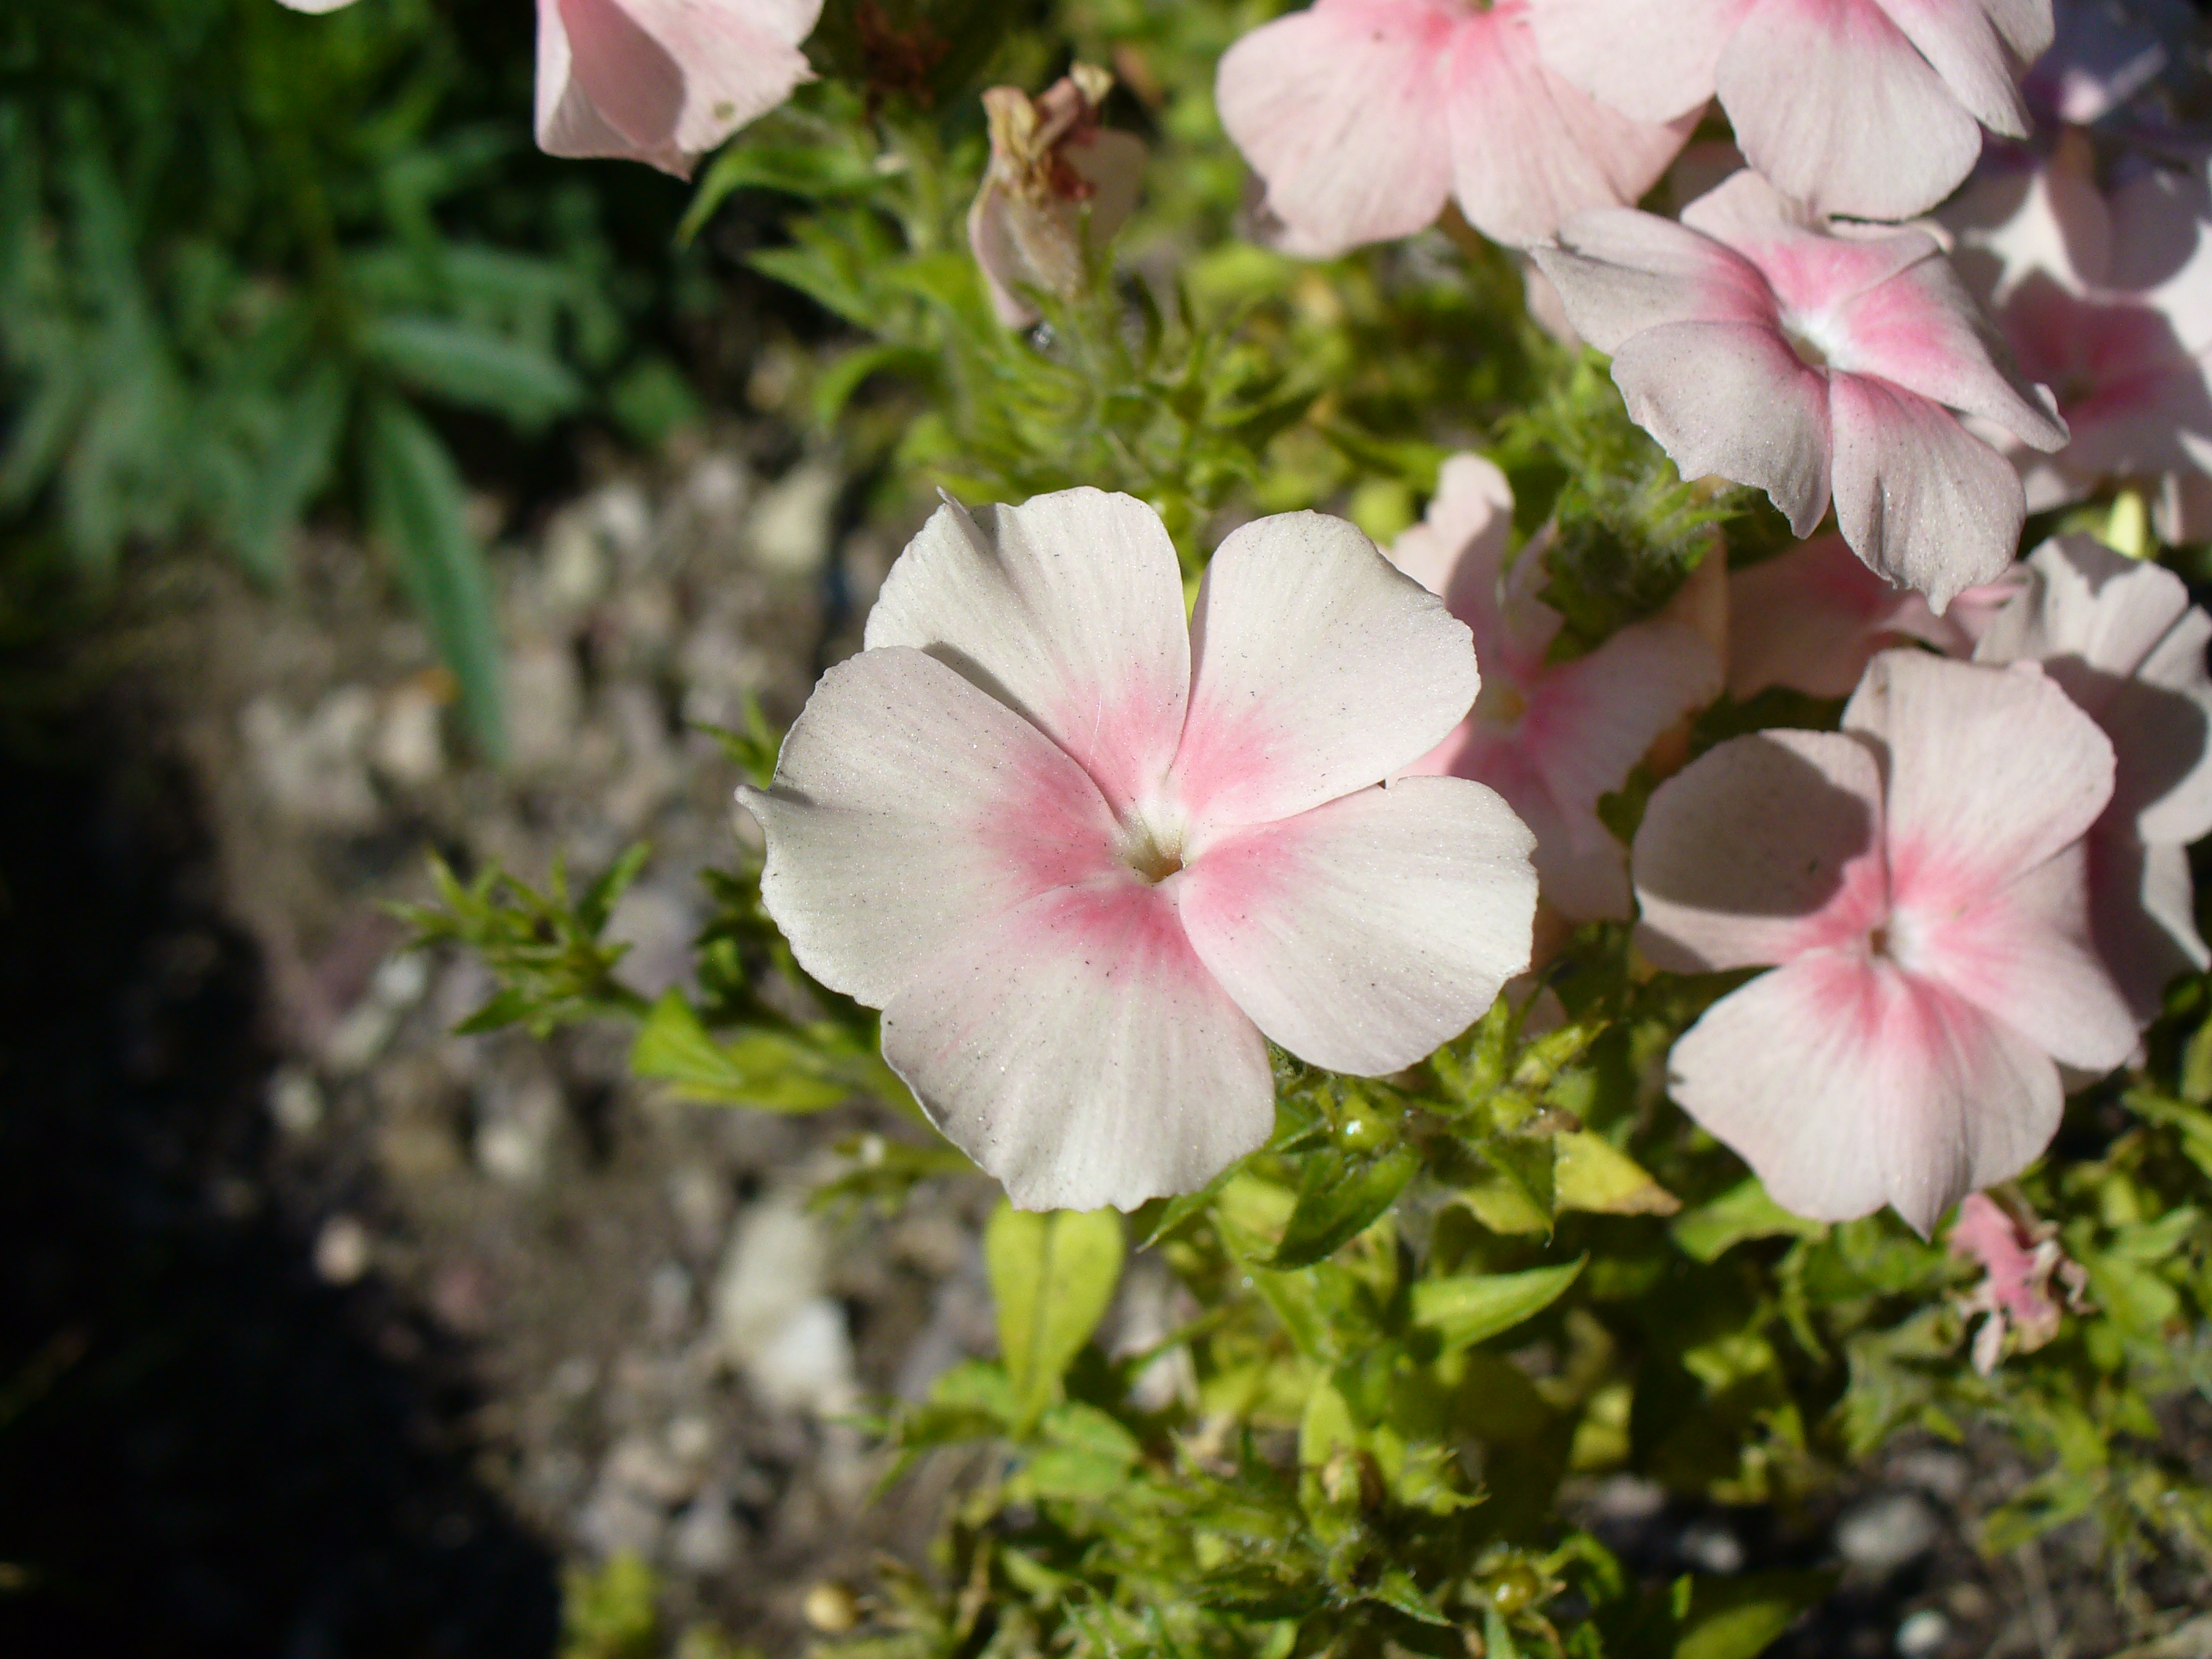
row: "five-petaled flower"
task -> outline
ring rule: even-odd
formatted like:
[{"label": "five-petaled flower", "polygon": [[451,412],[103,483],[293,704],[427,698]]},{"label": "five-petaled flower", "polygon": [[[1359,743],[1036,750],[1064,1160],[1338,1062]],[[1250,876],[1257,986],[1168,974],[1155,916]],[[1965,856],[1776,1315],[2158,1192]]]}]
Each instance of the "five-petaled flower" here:
[{"label": "five-petaled flower", "polygon": [[2051,0],[1547,0],[1532,15],[1543,58],[1559,74],[1625,114],[1655,122],[1695,113],[1717,92],[1746,158],[1781,191],[1823,212],[1881,220],[1904,219],[1936,205],[1966,178],[1980,152],[1982,126],[2015,138],[2027,135],[2029,117],[2018,80],[2054,35]]},{"label": "five-petaled flower", "polygon": [[1196,1188],[1270,1133],[1275,1094],[1263,1035],[1320,1066],[1370,1075],[1401,1069],[1467,1026],[1528,961],[1535,891],[1529,833],[1493,791],[1456,778],[1385,779],[1428,750],[1466,714],[1480,684],[1468,629],[1344,521],[1298,513],[1245,525],[1214,554],[1187,624],[1177,556],[1156,514],[1133,498],[1079,488],[975,515],[943,507],[896,564],[867,625],[866,651],[826,674],[785,743],[771,790],[742,792],[768,837],[763,896],[802,965],[825,984],[882,1010],[884,1054],[946,1134],[1030,1207],[1127,1206]]},{"label": "five-petaled flower", "polygon": [[1437,593],[1473,631],[1484,683],[1469,716],[1409,771],[1470,778],[1497,789],[1537,835],[1536,865],[1545,900],[1571,921],[1628,917],[1631,910],[1626,849],[1599,817],[1599,798],[1619,789],[1661,733],[1719,694],[1717,653],[1695,628],[1664,617],[1630,624],[1583,656],[1553,663],[1548,655],[1565,618],[1537,596],[1545,575],[1541,537],[1506,562],[1513,502],[1510,485],[1494,463],[1464,453],[1447,459],[1425,520],[1405,532],[1389,551],[1394,563]]},{"label": "five-petaled flower", "polygon": [[2087,136],[2068,132],[2037,166],[1990,165],[1942,215],[1960,239],[1956,264],[1969,285],[1986,301],[2024,371],[2051,385],[2071,441],[2051,456],[2017,453],[2031,511],[2081,500],[2106,479],[2144,483],[2153,497],[2164,537],[2177,543],[2212,538],[2212,186],[2200,171],[2140,168],[2108,195],[2100,187]]},{"label": "five-petaled flower", "polygon": [[2212,957],[2197,931],[2187,847],[2212,830],[2212,678],[2205,666],[2212,617],[2191,605],[2183,581],[2159,566],[2129,560],[2093,538],[2076,535],[2046,543],[2026,562],[2024,589],[1992,617],[1975,652],[1980,662],[2037,661],[2106,732],[2118,763],[2113,795],[2087,838],[2095,943],[2143,1026],[2158,1015],[2166,983],[2176,975],[2212,966]]},{"label": "five-petaled flower", "polygon": [[1688,206],[1679,224],[1627,208],[1582,214],[1561,227],[1559,246],[1534,250],[1579,333],[1613,358],[1612,372],[1633,417],[1658,440],[1687,477],[1714,474],[1765,489],[1801,537],[1811,533],[1832,499],[1839,529],[1856,553],[1889,580],[1922,590],[1939,614],[1960,591],[1995,578],[2013,561],[2026,512],[2021,483],[2009,462],[1963,426],[1954,410],[1992,422],[2034,447],[2055,450],[2067,437],[2043,390],[2022,384],[1991,358],[1980,316],[1931,237],[1917,230],[1850,240],[1824,234],[1755,174],[1743,171]]},{"label": "five-petaled flower", "polygon": [[2057,1128],[2063,1092],[2057,1062],[2093,1073],[2121,1064],[2136,1044],[2134,1018],[2091,944],[2085,836],[2112,793],[2112,745],[2056,683],[2029,664],[2001,668],[1951,662],[1911,647],[1875,657],[1837,732],[1770,730],[1722,743],[1655,791],[1633,848],[1644,950],[1660,967],[1690,972],[1773,966],[1711,1006],[1672,1048],[1669,1089],[1690,1115],[1745,1158],[1780,1205],[1817,1219],[1850,1219],[1891,1204],[1923,1237],[1960,1196],[2013,1176],[2043,1151]]},{"label": "five-petaled flower", "polygon": [[1578,210],[1635,202],[1659,176],[1694,127],[1694,115],[1658,123],[1632,119],[1594,101],[1544,67],[1530,32],[1530,15],[1556,0],[1319,0],[1307,10],[1279,19],[1243,37],[1222,58],[1216,96],[1224,128],[1267,185],[1267,206],[1287,227],[1287,251],[1326,258],[1364,243],[1409,235],[1433,223],[1451,200],[1475,228],[1500,242],[1522,246],[1548,236],[1564,216]]}]

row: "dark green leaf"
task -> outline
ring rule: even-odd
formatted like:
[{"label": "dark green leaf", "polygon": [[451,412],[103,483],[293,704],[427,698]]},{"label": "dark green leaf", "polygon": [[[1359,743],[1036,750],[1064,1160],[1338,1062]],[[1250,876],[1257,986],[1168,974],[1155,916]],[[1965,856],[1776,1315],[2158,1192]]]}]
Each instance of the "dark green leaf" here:
[{"label": "dark green leaf", "polygon": [[1585,1266],[1586,1257],[1562,1266],[1506,1274],[1457,1276],[1418,1282],[1412,1290],[1414,1322],[1437,1332],[1447,1352],[1466,1347],[1510,1330],[1549,1306],[1572,1285]]},{"label": "dark green leaf", "polygon": [[1376,1155],[1331,1146],[1310,1154],[1304,1162],[1297,1201],[1279,1244],[1266,1265],[1279,1270],[1303,1267],[1326,1259],[1386,1212],[1422,1164],[1419,1149],[1401,1142]]}]

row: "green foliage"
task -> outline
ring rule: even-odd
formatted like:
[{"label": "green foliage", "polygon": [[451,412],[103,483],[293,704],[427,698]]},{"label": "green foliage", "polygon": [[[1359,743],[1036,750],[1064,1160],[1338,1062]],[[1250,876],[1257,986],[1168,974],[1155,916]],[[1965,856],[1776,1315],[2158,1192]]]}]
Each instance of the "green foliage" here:
[{"label": "green foliage", "polygon": [[130,544],[203,537],[229,550],[258,581],[281,583],[302,516],[334,496],[359,505],[460,683],[471,731],[492,753],[500,748],[499,664],[480,550],[465,520],[459,470],[427,408],[476,410],[528,433],[586,405],[593,381],[624,369],[627,330],[588,185],[525,180],[527,128],[480,91],[455,21],[424,0],[371,0],[329,16],[299,16],[268,0],[21,0],[0,22],[0,513],[16,562],[59,550],[82,582],[104,588]]},{"label": "green foliage", "polygon": [[[883,1659],[1023,1655],[1465,1655],[1753,1659],[1831,1587],[1819,1574],[1643,1583],[1559,1512],[1569,1482],[1626,1471],[1708,1502],[1800,1504],[1899,1434],[2006,1434],[2040,1473],[1982,1523],[1993,1551],[2080,1518],[2098,1528],[2124,1595],[2152,1559],[2212,1566],[2212,1493],[2160,1432],[2160,1410],[2212,1378],[2212,976],[2179,986],[2144,1067],[2075,1101],[2056,1154],[2017,1183],[2090,1285],[2050,1344],[1981,1376],[1967,1360],[1969,1265],[1886,1215],[1832,1226],[1790,1216],[1663,1097],[1668,1048],[1735,980],[1652,975],[1622,925],[1590,925],[1565,938],[1528,984],[1420,1065],[1385,1079],[1340,1078],[1276,1055],[1277,1122],[1267,1145],[1200,1191],[1117,1217],[998,1212],[985,1237],[1002,1354],[957,1368],[878,1425],[904,1465],[949,1449],[984,1452],[927,1570],[891,1566],[836,1651]],[[708,167],[686,228],[700,232],[733,197],[781,204],[784,236],[751,258],[848,330],[807,372],[796,405],[878,480],[877,509],[908,518],[938,486],[981,501],[1085,483],[1131,490],[1161,511],[1194,580],[1222,527],[1250,514],[1322,505],[1387,538],[1413,520],[1453,450],[1489,453],[1515,486],[1518,556],[1540,558],[1569,656],[1670,602],[1692,575],[1765,557],[1787,534],[1762,499],[1680,477],[1627,418],[1600,362],[1562,350],[1529,326],[1512,263],[1469,234],[1436,234],[1327,264],[1298,263],[1238,236],[1244,181],[1210,102],[1218,53],[1272,6],[1066,0],[1042,24],[994,33],[990,73],[1035,89],[1074,52],[1123,76],[1109,113],[1156,146],[1146,204],[1077,301],[1040,300],[1045,324],[1023,335],[996,325],[965,251],[962,219],[985,159],[978,112],[943,58],[901,84],[830,41],[828,79],[743,137]],[[799,1112],[866,1097],[914,1110],[878,1055],[875,1016],[807,978],[761,907],[757,860],[708,877],[714,913],[698,943],[699,992],[646,1006],[616,981],[601,904],[483,878],[414,917],[421,934],[483,951],[503,984],[484,1020],[634,1019],[637,1071],[698,1102]],[[884,1131],[847,1139],[848,1168],[817,1198],[893,1212],[916,1185],[964,1167],[948,1146]],[[1148,1352],[1109,1353],[1097,1340],[1133,1247],[1171,1275],[1197,1314]],[[1711,710],[1692,743],[1781,721],[1832,726],[1834,706],[1769,698]],[[734,767],[767,787],[779,737],[757,708],[721,741]],[[1632,831],[1650,775],[1607,802],[1608,823]],[[961,4],[898,9],[959,33]]]}]

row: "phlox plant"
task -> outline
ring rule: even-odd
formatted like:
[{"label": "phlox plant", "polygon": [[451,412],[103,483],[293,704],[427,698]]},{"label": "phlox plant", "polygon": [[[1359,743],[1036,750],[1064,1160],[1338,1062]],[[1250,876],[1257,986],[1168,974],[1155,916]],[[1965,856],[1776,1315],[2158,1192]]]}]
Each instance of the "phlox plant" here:
[{"label": "phlox plant", "polygon": [[[696,992],[638,999],[600,928],[635,856],[576,897],[486,870],[410,913],[422,939],[477,949],[503,982],[476,1025],[629,1020],[636,1074],[696,1102],[797,1113],[872,1097],[889,1114],[818,1197],[831,1209],[896,1211],[918,1183],[981,1164],[1029,1207],[1001,1206],[984,1237],[1001,1349],[874,1419],[901,1461],[984,1446],[929,1564],[886,1567],[841,1650],[873,1655],[1656,1654],[1751,1659],[1833,1586],[1828,1572],[1641,1579],[1572,1518],[1595,1477],[1631,1473],[1692,1499],[1810,1507],[1897,1436],[2008,1438],[2035,1475],[1972,1523],[1991,1553],[2080,1522],[2099,1539],[2120,1607],[2150,1628],[2212,1569],[2212,1492],[2165,1431],[2177,1402],[2212,1385],[2212,992],[2185,850],[2208,827],[2203,556],[2162,480],[2202,465],[2201,436],[2113,443],[2064,471],[2081,388],[2032,382],[2016,366],[1958,232],[1826,218],[1814,203],[1899,219],[1937,204],[1990,133],[2030,136],[2020,75],[2051,36],[2046,7],[1852,2],[1822,12],[1897,106],[1881,144],[1788,118],[1759,76],[1806,8],[1699,6],[1683,106],[1619,91],[1614,64],[1534,57],[1561,20],[1661,17],[1635,0],[1318,0],[1314,7],[1079,0],[1030,9],[888,1],[824,9],[811,79],[701,167],[689,233],[740,191],[781,202],[786,239],[752,257],[851,331],[811,362],[798,404],[913,541],[886,582],[866,641],[806,706],[721,735],[767,843],[713,873]],[[1465,100],[1501,84],[1551,110],[1586,149],[1540,191],[1515,185]],[[1164,1264],[1190,1321],[1146,1351],[1109,1353],[1097,1340],[1133,1251]],[[1638,201],[1715,85],[1759,175],[1689,157]],[[2160,167],[2128,130],[2096,133],[2115,189]],[[1354,105],[1304,57],[1316,40],[1357,54]],[[1310,87],[1301,113],[1249,76]],[[2050,241],[1985,239],[2015,264]],[[1636,165],[1600,166],[1632,127]],[[2172,295],[2131,275],[2137,311]]]}]

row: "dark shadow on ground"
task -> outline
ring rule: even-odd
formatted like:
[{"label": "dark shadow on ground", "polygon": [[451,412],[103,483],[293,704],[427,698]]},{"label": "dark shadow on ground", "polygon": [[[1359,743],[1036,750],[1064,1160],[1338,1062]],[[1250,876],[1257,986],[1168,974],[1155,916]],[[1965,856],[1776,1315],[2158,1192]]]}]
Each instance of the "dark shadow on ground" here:
[{"label": "dark shadow on ground", "polygon": [[[216,913],[204,849],[178,775],[142,763],[32,764],[0,756],[0,1652],[340,1659],[534,1658],[555,1648],[558,1601],[553,1559],[474,1476],[462,1366],[434,1332],[369,1281],[341,1291],[323,1284],[267,1184],[263,1097],[270,1057],[256,1032],[258,976],[252,947]],[[74,735],[77,757],[100,757],[115,732],[99,722]]]}]

